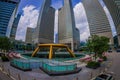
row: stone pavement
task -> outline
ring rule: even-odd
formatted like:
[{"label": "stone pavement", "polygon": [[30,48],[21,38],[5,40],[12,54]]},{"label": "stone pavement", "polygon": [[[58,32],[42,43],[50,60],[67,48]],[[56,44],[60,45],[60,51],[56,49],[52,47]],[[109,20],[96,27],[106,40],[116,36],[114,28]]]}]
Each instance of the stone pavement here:
[{"label": "stone pavement", "polygon": [[113,72],[115,76],[115,80],[120,80],[120,51],[119,53],[115,52],[112,53],[112,55],[111,53],[109,57],[111,60],[112,61],[108,63],[108,67],[109,65],[108,70],[109,72]]},{"label": "stone pavement", "polygon": [[[103,66],[99,68],[94,70],[95,69],[90,69],[85,67],[85,64],[80,65],[82,64],[78,62],[75,63],[78,63],[78,66],[82,67],[82,71],[81,71],[78,73],[69,75],[57,76],[50,76],[45,73],[39,69],[34,69],[31,71],[29,71],[25,72],[17,69],[10,66],[9,62],[5,62],[5,63],[0,62],[0,65],[4,65],[5,70],[7,73],[9,68],[10,72],[10,75],[14,77],[16,80],[20,80],[21,77],[21,80],[90,80],[90,78],[95,76],[99,74],[101,70],[106,69],[104,68],[108,68],[108,71],[113,72],[117,75],[115,75],[115,80],[120,80],[120,61],[119,63],[120,59],[120,53],[112,52],[114,53],[109,53],[108,58],[109,56],[108,61],[106,61],[101,65]],[[1,73],[0,75],[1,77]],[[10,80],[9,78],[8,80]]]},{"label": "stone pavement", "polygon": [[14,80],[12,79],[6,75],[2,72],[0,70],[0,80]]}]

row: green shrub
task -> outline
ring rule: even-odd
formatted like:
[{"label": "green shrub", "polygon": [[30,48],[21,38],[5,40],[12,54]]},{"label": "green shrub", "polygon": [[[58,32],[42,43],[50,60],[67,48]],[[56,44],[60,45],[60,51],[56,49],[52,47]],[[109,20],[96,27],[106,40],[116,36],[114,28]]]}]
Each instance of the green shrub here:
[{"label": "green shrub", "polygon": [[9,61],[9,59],[4,55],[1,56],[2,61]]},{"label": "green shrub", "polygon": [[90,68],[95,69],[99,67],[100,67],[100,63],[99,62],[91,61],[92,62],[88,62],[86,67]]}]

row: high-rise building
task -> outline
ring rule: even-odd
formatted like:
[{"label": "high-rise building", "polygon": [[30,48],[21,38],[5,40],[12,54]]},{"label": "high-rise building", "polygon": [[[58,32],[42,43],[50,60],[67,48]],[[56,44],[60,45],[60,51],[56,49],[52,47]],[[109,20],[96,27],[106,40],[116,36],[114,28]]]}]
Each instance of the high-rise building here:
[{"label": "high-rise building", "polygon": [[32,39],[33,41],[32,37],[34,29],[32,28],[27,27],[26,37],[25,42],[27,43],[31,43],[32,44],[33,43]]},{"label": "high-rise building", "polygon": [[108,9],[110,13],[116,28],[118,38],[119,46],[120,44],[120,0],[103,0]]},{"label": "high-rise building", "polygon": [[17,10],[19,2],[21,1],[19,0],[0,0],[0,36],[5,36],[10,37],[10,34],[14,19],[16,15]]},{"label": "high-rise building", "polygon": [[104,36],[110,38],[110,44],[113,44],[113,40],[111,28],[107,17],[105,13],[103,8],[100,3],[99,0],[82,0],[86,13],[89,26],[90,32],[91,35],[95,35]]},{"label": "high-rise building", "polygon": [[18,13],[16,18],[14,20],[11,31],[10,36],[11,39],[14,40],[15,40],[16,33],[18,25],[21,15],[22,14]]},{"label": "high-rise building", "polygon": [[77,48],[80,41],[80,36],[78,30],[77,28],[76,30],[75,23],[74,14],[72,6],[72,4],[71,0],[64,0],[64,5],[60,10],[59,8],[58,17],[58,39],[59,43],[67,44],[72,50],[76,49]]},{"label": "high-rise building", "polygon": [[33,34],[34,39],[34,41],[33,39],[34,43],[53,43],[54,41],[54,22],[55,14],[55,10],[52,6],[51,8],[51,0],[43,0],[43,5],[42,3],[41,9],[39,13],[38,22],[37,23],[37,27],[36,27],[34,35]]}]

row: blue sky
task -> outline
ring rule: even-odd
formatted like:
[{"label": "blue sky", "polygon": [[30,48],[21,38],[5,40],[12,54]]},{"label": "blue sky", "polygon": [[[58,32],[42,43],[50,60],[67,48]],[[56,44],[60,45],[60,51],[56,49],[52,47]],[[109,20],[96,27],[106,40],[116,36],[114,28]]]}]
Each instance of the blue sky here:
[{"label": "blue sky", "polygon": [[[40,4],[41,5],[43,0],[21,0],[20,4],[19,5],[18,11],[20,11],[21,12],[23,8],[27,5],[34,5],[38,10],[40,8]],[[55,8],[59,8],[57,7],[59,6],[55,5],[56,3],[60,4],[61,2],[61,5],[63,0],[52,0],[52,4]],[[77,3],[81,1],[82,0],[72,0],[73,7],[74,6],[77,4]]]},{"label": "blue sky", "polygon": [[[18,12],[22,12],[22,15],[19,22],[17,31],[16,36],[17,34],[16,38],[17,40],[21,40],[25,41],[25,38],[27,27],[35,28],[36,26],[37,21],[39,13],[40,7],[42,3],[43,0],[21,0],[21,1],[18,8]],[[89,28],[88,24],[87,19],[83,5],[81,1],[82,0],[72,0],[74,14],[75,18],[76,26],[79,30],[80,32],[80,39],[81,41],[85,41],[89,36],[90,35],[89,32]],[[58,21],[57,23],[58,16],[57,18],[58,14],[58,8],[62,7],[63,0],[52,0],[52,2],[51,6],[52,6],[56,9],[55,18],[55,35],[57,32],[57,27]],[[110,23],[112,30],[114,36],[116,34],[113,22],[109,13],[106,7],[102,1],[103,0],[98,0],[100,1],[102,5],[104,10],[105,10],[106,14],[107,15],[110,22]]]}]

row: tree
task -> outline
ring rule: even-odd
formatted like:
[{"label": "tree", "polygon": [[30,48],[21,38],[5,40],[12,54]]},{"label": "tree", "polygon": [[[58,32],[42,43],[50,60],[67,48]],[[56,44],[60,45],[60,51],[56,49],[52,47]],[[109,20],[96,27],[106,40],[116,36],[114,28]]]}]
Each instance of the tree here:
[{"label": "tree", "polygon": [[9,39],[10,38],[4,37],[0,37],[0,48],[1,50],[5,50],[8,51],[11,47],[11,43]]},{"label": "tree", "polygon": [[90,52],[94,52],[95,54],[95,61],[97,57],[102,57],[102,53],[108,50],[109,46],[109,38],[102,36],[93,35],[88,39],[87,44],[87,48],[88,48]]}]

